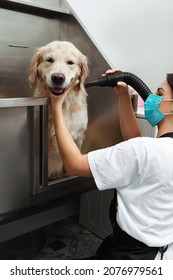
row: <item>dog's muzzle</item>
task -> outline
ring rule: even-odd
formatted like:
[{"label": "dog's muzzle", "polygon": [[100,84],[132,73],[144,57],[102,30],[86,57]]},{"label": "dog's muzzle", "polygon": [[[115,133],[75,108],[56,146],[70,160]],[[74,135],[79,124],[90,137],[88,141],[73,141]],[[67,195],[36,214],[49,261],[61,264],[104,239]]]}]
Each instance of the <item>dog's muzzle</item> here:
[{"label": "dog's muzzle", "polygon": [[66,89],[61,88],[57,87],[49,87],[49,88],[51,92],[51,94],[56,95],[54,96],[59,96],[63,94]]},{"label": "dog's muzzle", "polygon": [[51,77],[51,82],[52,80],[53,87],[49,87],[50,90],[53,95],[58,96],[63,94],[65,90],[66,89],[62,87],[64,82],[65,82],[65,76],[63,74],[59,73],[53,73]]}]

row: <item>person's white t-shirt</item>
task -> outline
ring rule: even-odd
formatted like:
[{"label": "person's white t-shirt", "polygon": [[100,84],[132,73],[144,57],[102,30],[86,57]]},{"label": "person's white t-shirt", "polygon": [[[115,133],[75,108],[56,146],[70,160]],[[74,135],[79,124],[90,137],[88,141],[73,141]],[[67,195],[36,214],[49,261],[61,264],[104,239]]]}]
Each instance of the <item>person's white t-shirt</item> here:
[{"label": "person's white t-shirt", "polygon": [[169,245],[168,251],[164,254],[164,259],[169,252],[169,259],[173,259],[173,250],[172,246],[173,238],[173,139],[168,137],[162,138],[156,138],[143,137],[139,138],[134,138],[111,147],[90,152],[88,155],[88,162],[96,184],[99,190],[104,190],[116,188],[118,203],[117,221],[122,230],[123,230],[133,237],[149,246],[154,246],[159,247]]}]

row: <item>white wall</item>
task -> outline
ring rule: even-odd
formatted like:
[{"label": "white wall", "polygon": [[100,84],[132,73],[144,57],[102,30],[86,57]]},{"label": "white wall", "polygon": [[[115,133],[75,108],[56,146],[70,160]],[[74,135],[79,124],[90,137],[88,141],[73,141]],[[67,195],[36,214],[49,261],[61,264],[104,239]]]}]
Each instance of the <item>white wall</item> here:
[{"label": "white wall", "polygon": [[153,92],[158,87],[160,82],[165,79],[165,74],[168,72],[173,72],[173,0],[106,0],[67,0],[75,16],[105,58],[112,67],[119,67],[126,71],[133,73],[142,79],[150,88]]}]

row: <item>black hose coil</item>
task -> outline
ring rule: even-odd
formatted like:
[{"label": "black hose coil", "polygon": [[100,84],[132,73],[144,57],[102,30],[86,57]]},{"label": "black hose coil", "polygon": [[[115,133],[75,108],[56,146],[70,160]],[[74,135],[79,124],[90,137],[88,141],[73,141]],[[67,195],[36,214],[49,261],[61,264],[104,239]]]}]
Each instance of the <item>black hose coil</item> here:
[{"label": "black hose coil", "polygon": [[96,86],[104,87],[105,86],[111,87],[115,87],[119,81],[124,82],[129,85],[136,90],[144,101],[146,100],[151,91],[145,83],[139,78],[135,75],[131,73],[127,72],[118,72],[114,73],[108,74],[105,76],[97,79],[97,80],[85,82],[85,88]]}]

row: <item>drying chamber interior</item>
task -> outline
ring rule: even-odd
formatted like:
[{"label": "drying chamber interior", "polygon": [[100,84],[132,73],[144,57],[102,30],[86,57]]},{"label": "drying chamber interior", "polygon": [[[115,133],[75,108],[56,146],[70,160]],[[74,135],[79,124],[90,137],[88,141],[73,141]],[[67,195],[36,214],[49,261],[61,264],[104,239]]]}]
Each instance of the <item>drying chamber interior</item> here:
[{"label": "drying chamber interior", "polygon": [[[15,219],[31,210],[32,213],[37,210],[41,211],[41,207],[50,203],[49,207],[52,207],[54,201],[59,201],[65,198],[76,195],[95,188],[95,185],[92,179],[76,177],[68,177],[50,181],[48,180],[47,163],[47,118],[49,102],[49,98],[34,98],[34,89],[31,89],[28,84],[28,70],[31,59],[37,48],[55,40],[63,40],[72,42],[78,49],[88,57],[90,71],[90,75],[88,79],[95,79],[110,67],[91,40],[70,12],[63,1],[52,1],[52,6],[45,6],[37,5],[37,0],[35,4],[5,1],[1,1],[0,8],[0,30],[1,34],[0,43],[0,131],[0,176],[1,180],[0,197],[0,217],[1,223],[10,219]],[[86,152],[111,145],[120,142],[122,139],[119,126],[117,98],[111,88],[92,88],[87,89],[88,95],[88,108],[89,122],[83,150]]]}]

